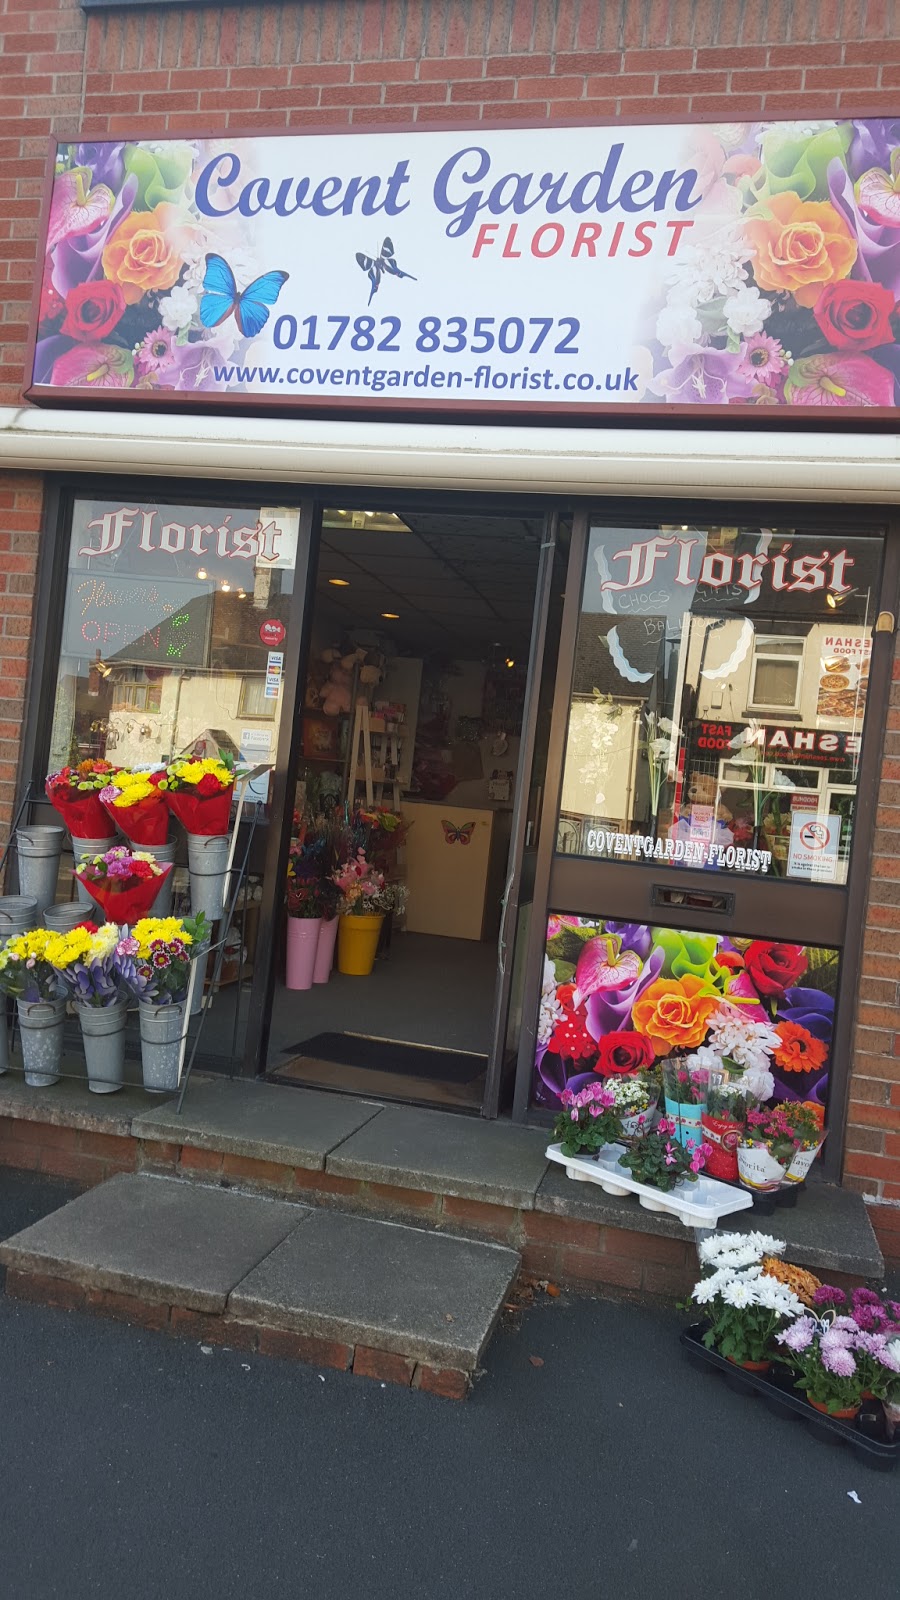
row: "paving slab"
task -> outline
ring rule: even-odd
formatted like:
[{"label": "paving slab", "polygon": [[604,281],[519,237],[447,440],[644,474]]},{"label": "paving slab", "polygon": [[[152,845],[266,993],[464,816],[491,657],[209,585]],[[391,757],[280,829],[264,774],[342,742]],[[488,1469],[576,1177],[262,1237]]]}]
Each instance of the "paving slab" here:
[{"label": "paving slab", "polygon": [[[571,1181],[559,1165],[554,1164],[549,1168],[538,1189],[535,1200],[535,1211],[582,1221],[588,1221],[629,1231],[691,1241],[692,1233],[676,1216],[651,1212],[640,1206],[636,1198],[615,1197],[608,1195],[595,1183]],[[726,1218],[723,1228],[730,1224]]]},{"label": "paving slab", "polygon": [[844,1188],[811,1179],[804,1186],[793,1208],[777,1207],[773,1215],[761,1217],[754,1209],[724,1220],[723,1230],[746,1232],[755,1228],[786,1241],[785,1258],[816,1272],[838,1271],[880,1280],[884,1271],[884,1260],[862,1196]]},{"label": "paving slab", "polygon": [[234,1288],[228,1304],[229,1313],[259,1325],[399,1354],[430,1365],[473,1372],[488,1340],[520,1263],[517,1251],[331,1210],[317,1210]]},{"label": "paving slab", "polygon": [[548,1164],[545,1157],[546,1134],[540,1131],[457,1114],[406,1107],[389,1107],[331,1152],[326,1162],[326,1171],[342,1176],[530,1210]]},{"label": "paving slab", "polygon": [[200,1311],[222,1313],[230,1291],[248,1272],[308,1218],[309,1208],[169,1178],[127,1173],[115,1177],[89,1191],[0,1245],[0,1262],[10,1268],[62,1278],[85,1287],[116,1291]]},{"label": "paving slab", "polygon": [[381,1104],[314,1090],[285,1088],[262,1082],[207,1079],[202,1085],[189,1082],[182,1113],[178,1115],[173,1101],[135,1117],[131,1130],[137,1138],[187,1143],[198,1147],[315,1170],[323,1170],[328,1152],[382,1112]]},{"label": "paving slab", "polygon": [[0,1116],[125,1136],[130,1135],[133,1118],[148,1109],[150,1099],[140,1086],[128,1086],[112,1094],[99,1095],[90,1091],[82,1069],[82,1074],[63,1077],[57,1084],[41,1088],[34,1088],[25,1083],[22,1073],[12,1070],[0,1078]]}]

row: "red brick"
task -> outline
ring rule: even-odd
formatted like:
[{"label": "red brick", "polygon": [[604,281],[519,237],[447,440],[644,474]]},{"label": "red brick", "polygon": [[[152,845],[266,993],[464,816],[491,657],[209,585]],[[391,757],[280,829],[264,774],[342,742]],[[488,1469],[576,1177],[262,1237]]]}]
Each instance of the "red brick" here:
[{"label": "red brick", "polygon": [[640,1261],[590,1251],[571,1248],[562,1248],[560,1256],[559,1280],[564,1284],[573,1283],[608,1284],[616,1287],[637,1289],[641,1286],[642,1270]]},{"label": "red brick", "polygon": [[[860,1099],[853,1099],[850,1104],[848,1122],[867,1126],[894,1129],[900,1129],[900,1108],[891,1105],[879,1104]],[[853,1085],[854,1094],[856,1089],[856,1081]]]},{"label": "red brick", "polygon": [[350,1366],[353,1355],[353,1348],[340,1342],[314,1338],[283,1330],[260,1328],[258,1338],[258,1349],[261,1354],[297,1360],[313,1365],[346,1371]]},{"label": "red brick", "polygon": [[11,1268],[7,1271],[5,1285],[6,1293],[13,1298],[40,1303],[63,1309],[82,1309],[85,1303],[85,1292],[81,1286],[53,1276],[30,1273]]},{"label": "red brick", "polygon": [[606,1226],[603,1230],[603,1240],[605,1251],[611,1255],[634,1258],[638,1260],[679,1265],[685,1263],[688,1244],[684,1239],[678,1239],[636,1231],[632,1231]]},{"label": "red brick", "polygon": [[687,1264],[680,1268],[654,1262],[646,1262],[642,1270],[641,1287],[646,1293],[674,1298],[689,1292],[698,1275],[696,1261],[692,1267]]},{"label": "red brick", "polygon": [[605,1230],[600,1224],[537,1212],[524,1212],[523,1217],[526,1238],[539,1242],[581,1247],[598,1251],[603,1249],[602,1236]]},{"label": "red brick", "polygon": [[419,1364],[415,1369],[412,1381],[412,1387],[449,1399],[465,1399],[470,1391],[471,1383],[470,1377],[467,1373],[453,1369],[437,1369]]},{"label": "red brick", "polygon": [[396,1383],[408,1387],[411,1383],[416,1364],[414,1360],[396,1354],[357,1344],[354,1354],[352,1368],[354,1374],[386,1382]]},{"label": "red brick", "polygon": [[325,1194],[346,1196],[359,1195],[365,1187],[360,1180],[347,1178],[322,1171],[298,1167],[294,1169],[294,1182],[297,1189],[316,1190]]},{"label": "red brick", "polygon": [[282,1189],[292,1187],[292,1168],[284,1164],[251,1158],[225,1153],[222,1159],[222,1171],[227,1177],[241,1178]]},{"label": "red brick", "polygon": [[170,1308],[168,1304],[152,1302],[141,1298],[110,1290],[88,1289],[85,1293],[85,1303],[87,1308],[108,1317],[148,1329],[159,1329],[168,1325]]},{"label": "red brick", "polygon": [[111,1135],[83,1130],[77,1130],[77,1149],[82,1153],[107,1157],[117,1162],[128,1161],[133,1167],[136,1155],[136,1142],[128,1136]]},{"label": "red brick", "polygon": [[149,1140],[139,1140],[138,1145],[138,1162],[143,1167],[170,1168],[177,1164],[181,1151],[180,1144]]},{"label": "red brick", "polygon": [[438,1205],[437,1197],[434,1193],[385,1184],[371,1183],[366,1186],[367,1192],[392,1207],[420,1212],[436,1212]]},{"label": "red brick", "polygon": [[521,1226],[521,1214],[516,1208],[446,1195],[443,1200],[443,1216],[451,1221],[458,1221],[497,1238],[508,1239]]},{"label": "red brick", "polygon": [[219,1345],[224,1345],[237,1350],[256,1350],[258,1330],[248,1324],[220,1315],[202,1313],[183,1307],[172,1305],[168,1326],[172,1332],[202,1342]]},{"label": "red brick", "polygon": [[222,1168],[223,1157],[221,1152],[186,1145],[182,1147],[180,1164],[182,1168],[211,1172],[220,1172]]}]

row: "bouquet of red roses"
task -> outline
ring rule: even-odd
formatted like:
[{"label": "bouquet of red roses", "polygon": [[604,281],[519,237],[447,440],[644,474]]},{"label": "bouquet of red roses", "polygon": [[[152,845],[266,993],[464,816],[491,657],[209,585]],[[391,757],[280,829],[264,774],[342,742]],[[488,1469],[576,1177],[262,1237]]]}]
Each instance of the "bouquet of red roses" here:
[{"label": "bouquet of red roses", "polygon": [[74,838],[97,839],[108,837],[109,823],[108,816],[99,798],[100,791],[110,784],[116,772],[110,763],[101,760],[86,760],[75,767],[67,766],[48,776],[45,783],[46,794]]},{"label": "bouquet of red roses", "polygon": [[108,816],[125,836],[134,843],[151,846],[167,843],[168,834],[168,815],[161,787],[163,772],[132,772],[123,770],[115,774],[114,778],[101,790],[100,798]]},{"label": "bouquet of red roses", "polygon": [[234,786],[234,774],[232,766],[222,758],[197,760],[183,759],[170,764],[161,785],[168,806],[189,834],[197,836],[221,836],[228,833]]},{"label": "bouquet of red roses", "polygon": [[130,924],[147,915],[155,900],[164,881],[173,869],[171,864],[159,862],[151,855],[120,846],[93,857],[84,857],[76,867],[75,876],[112,922]]}]

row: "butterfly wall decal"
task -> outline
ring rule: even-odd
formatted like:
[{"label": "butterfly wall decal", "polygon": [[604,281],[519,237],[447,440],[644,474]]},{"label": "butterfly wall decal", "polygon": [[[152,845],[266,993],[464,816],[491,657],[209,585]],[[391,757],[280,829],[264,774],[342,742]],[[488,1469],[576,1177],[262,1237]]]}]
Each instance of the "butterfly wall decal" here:
[{"label": "butterfly wall decal", "polygon": [[211,253],[206,256],[206,269],[200,306],[200,320],[204,327],[211,328],[218,326],[233,312],[240,331],[246,337],[255,337],[265,325],[269,316],[269,308],[274,305],[289,274],[278,270],[267,273],[257,278],[242,291],[238,290],[233,270],[221,255]]},{"label": "butterfly wall decal", "polygon": [[441,819],[441,824],[446,844],[459,843],[466,846],[470,843],[475,827],[475,821],[469,822],[458,827],[446,819]]},{"label": "butterfly wall decal", "polygon": [[401,278],[409,278],[413,281],[417,281],[413,275],[399,268],[396,262],[393,244],[391,238],[385,238],[381,246],[381,252],[377,257],[373,258],[360,252],[356,252],[356,261],[369,278],[370,283],[369,304],[379,287],[384,274]]}]

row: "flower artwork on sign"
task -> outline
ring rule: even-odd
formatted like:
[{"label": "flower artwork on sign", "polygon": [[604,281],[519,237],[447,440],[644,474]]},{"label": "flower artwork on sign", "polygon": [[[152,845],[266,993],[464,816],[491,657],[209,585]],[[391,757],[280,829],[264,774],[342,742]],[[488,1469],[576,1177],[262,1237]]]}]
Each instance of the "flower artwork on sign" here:
[{"label": "flower artwork on sign", "polygon": [[697,1082],[720,1081],[723,1076],[750,1106],[782,1101],[826,1107],[838,968],[837,951],[774,941],[687,932],[659,926],[553,914],[548,923],[537,1031],[533,1102],[558,1111],[564,1091],[574,1093],[617,1076],[680,1070],[687,1086],[679,1100],[697,1099]]},{"label": "flower artwork on sign", "polygon": [[[705,125],[392,131],[333,139],[324,135],[59,144],[56,153],[43,256],[31,398],[130,392],[143,404],[168,395],[259,396],[282,404],[326,398],[370,406],[404,397],[417,405],[600,409],[610,406],[774,407],[813,414],[896,408],[899,258],[895,240],[900,121],[884,118]],[[329,261],[327,274],[283,270],[295,260]]]}]

